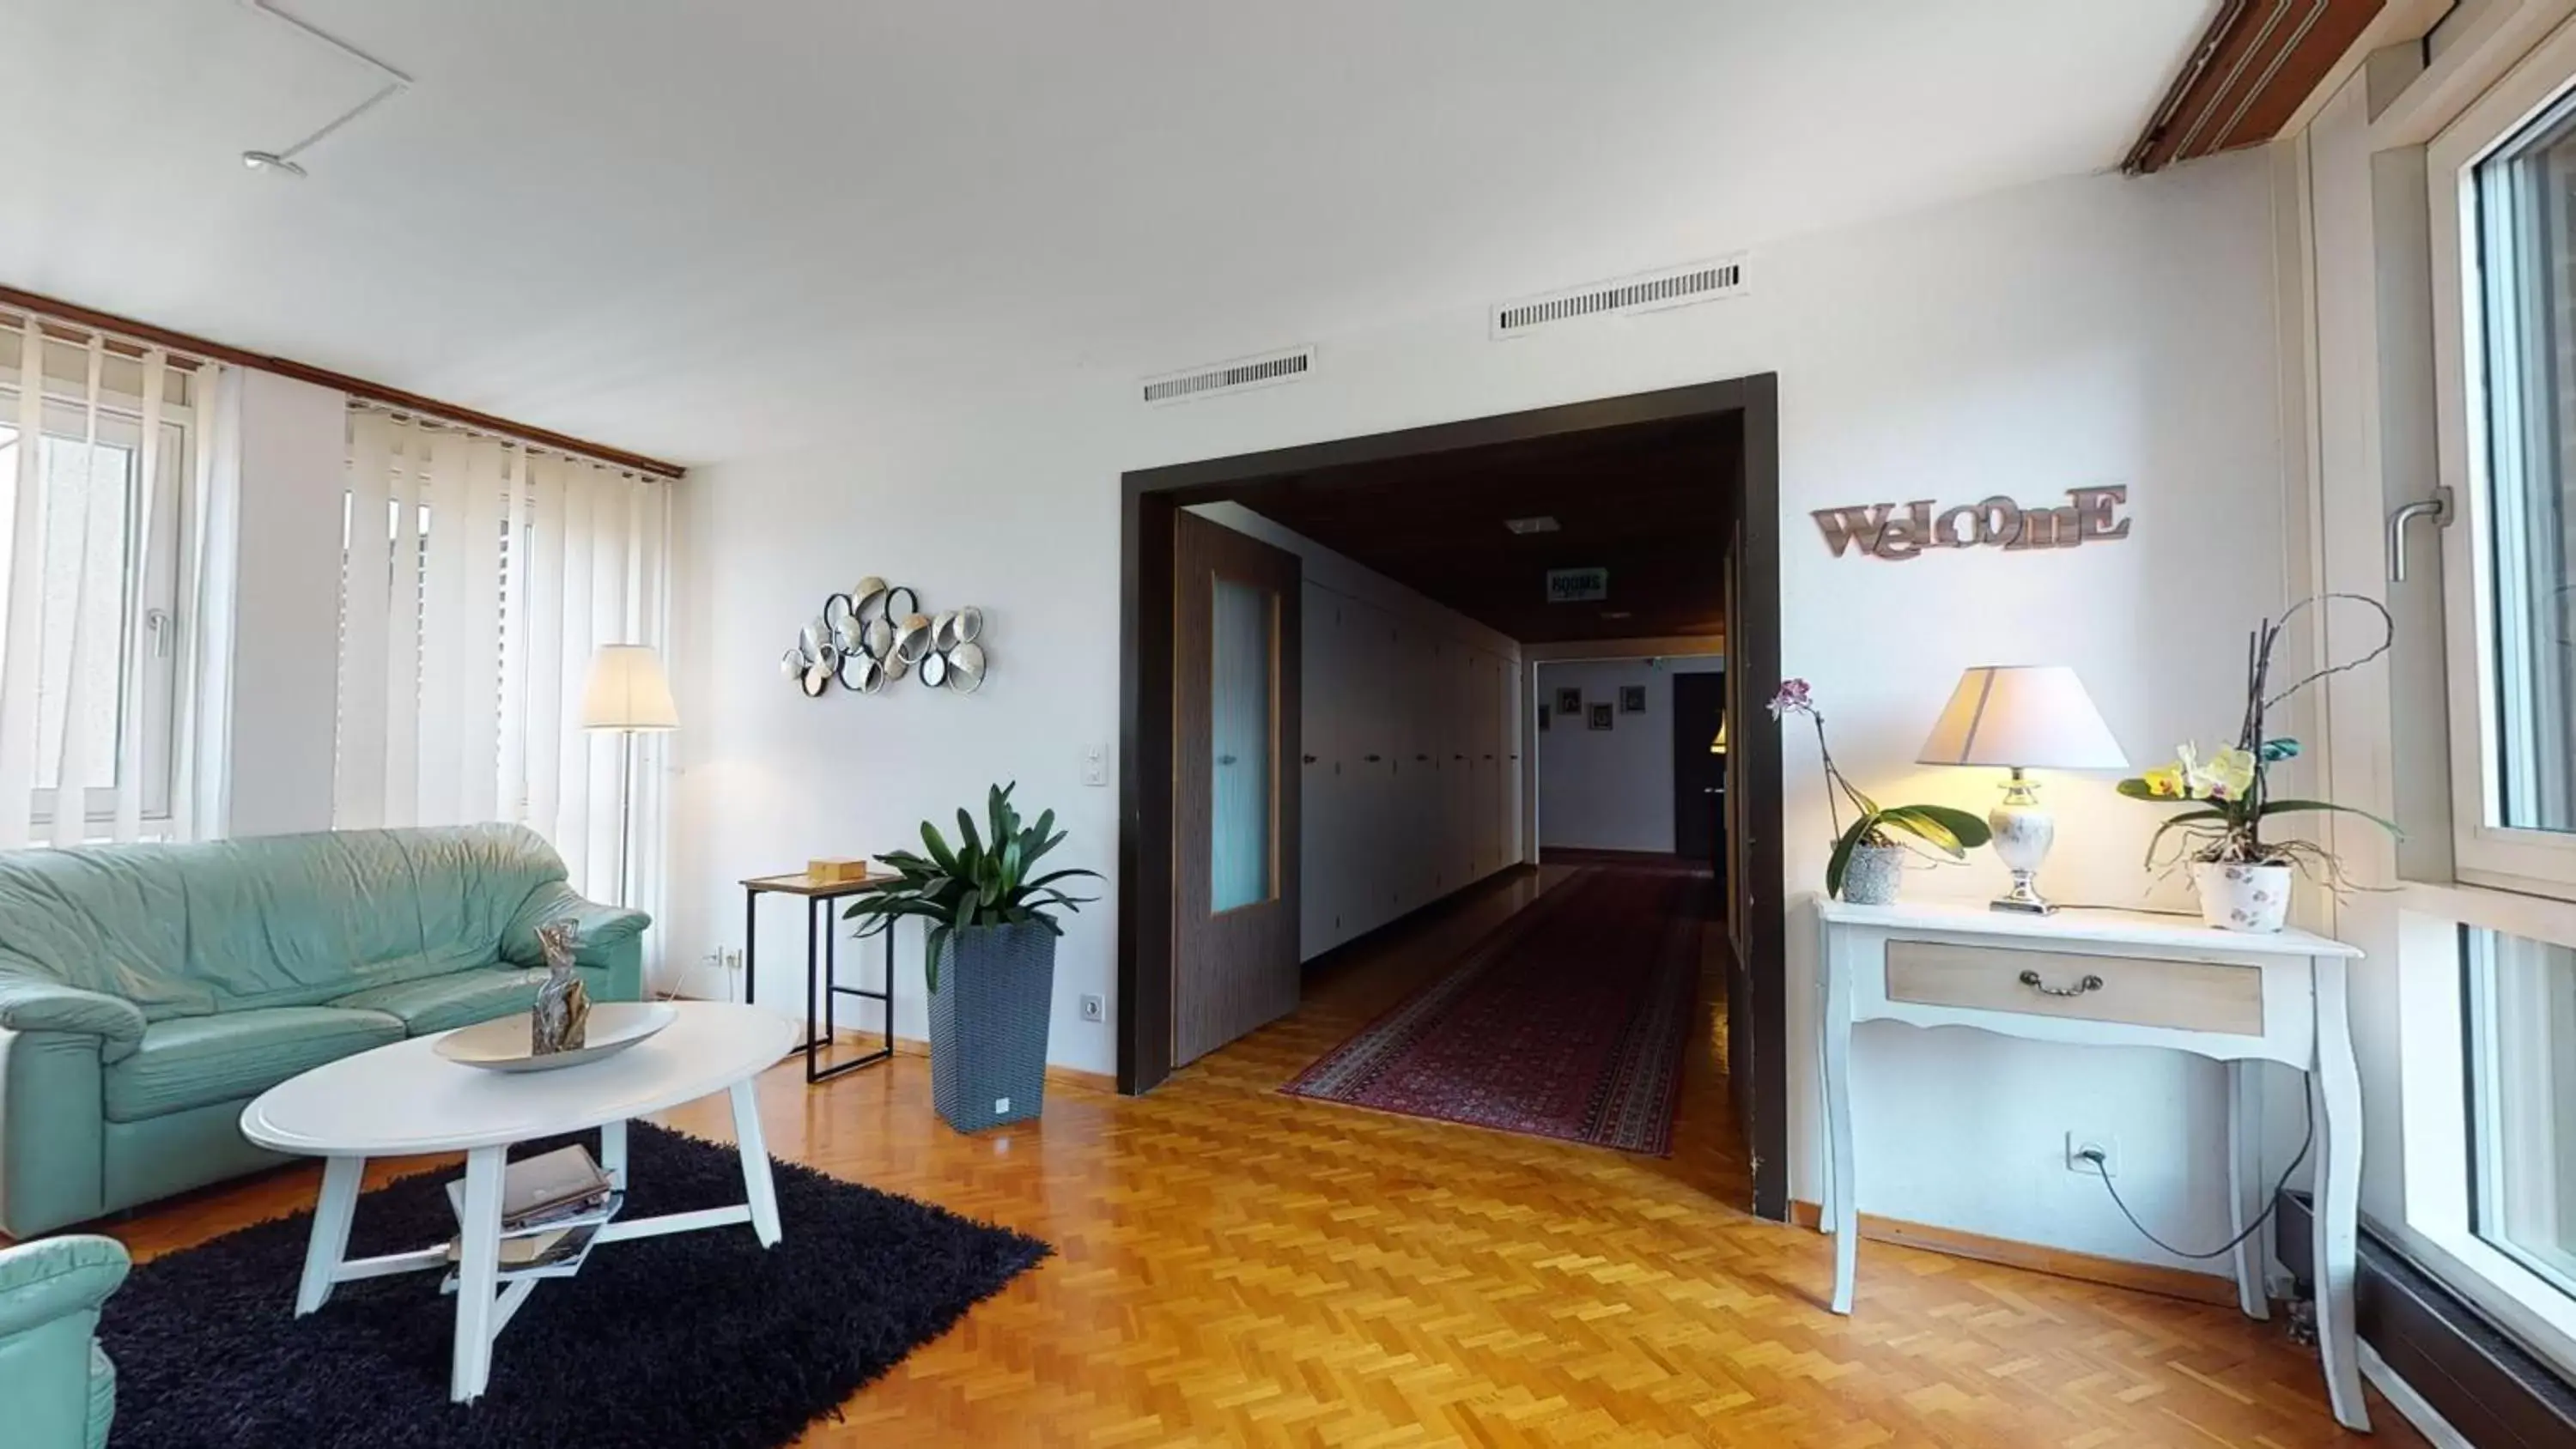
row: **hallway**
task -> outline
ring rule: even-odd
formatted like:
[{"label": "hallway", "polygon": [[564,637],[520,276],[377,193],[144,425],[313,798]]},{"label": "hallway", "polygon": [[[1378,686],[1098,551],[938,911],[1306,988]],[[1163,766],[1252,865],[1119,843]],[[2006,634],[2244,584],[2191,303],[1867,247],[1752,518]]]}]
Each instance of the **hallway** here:
[{"label": "hallway", "polygon": [[[1297,1014],[1212,1055],[1141,1100],[1059,1083],[1041,1122],[972,1139],[950,1132],[931,1111],[928,1063],[914,1055],[810,1091],[792,1061],[762,1079],[763,1123],[774,1153],[1044,1237],[1058,1254],[867,1390],[804,1441],[814,1446],[985,1445],[1619,1444],[1776,1446],[1967,1445],[1996,1449],[2220,1444],[2283,1449],[2350,1443],[2327,1418],[2310,1353],[2226,1310],[1873,1243],[1866,1252],[1856,1317],[1829,1316],[1830,1243],[1812,1231],[1754,1220],[1720,1062],[1718,953],[1710,936],[1670,1160],[1298,1100],[1277,1088],[1570,873],[1556,866],[1504,875],[1327,967]],[[315,1173],[295,1168],[162,1206],[110,1227],[143,1257],[310,1205]],[[665,1115],[667,1123],[713,1138],[730,1137],[720,1098]],[[2422,1443],[2393,1413],[2374,1442],[2389,1449]]]}]

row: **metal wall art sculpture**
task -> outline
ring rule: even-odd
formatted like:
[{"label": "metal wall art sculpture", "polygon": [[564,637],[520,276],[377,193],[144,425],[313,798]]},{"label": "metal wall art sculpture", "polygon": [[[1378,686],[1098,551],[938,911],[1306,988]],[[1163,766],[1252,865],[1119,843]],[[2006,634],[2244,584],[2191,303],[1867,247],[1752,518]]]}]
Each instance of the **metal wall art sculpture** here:
[{"label": "metal wall art sculpture", "polygon": [[910,674],[927,687],[972,694],[983,683],[988,663],[981,639],[985,621],[981,609],[971,606],[930,616],[921,612],[917,592],[909,586],[890,586],[884,579],[869,575],[847,592],[829,595],[820,614],[804,626],[795,645],[780,658],[781,671],[809,697],[820,697],[836,679],[846,690],[873,695]]},{"label": "metal wall art sculpture", "polygon": [[2128,501],[2125,485],[2068,489],[2067,507],[2025,506],[2000,495],[1935,513],[1936,503],[1921,499],[1902,506],[1882,504],[1821,509],[1811,513],[1836,558],[1855,545],[1863,555],[1892,560],[1912,559],[1928,548],[2000,547],[2011,550],[2075,547],[2089,541],[2112,541],[2128,537],[2131,521],[2116,512]]}]

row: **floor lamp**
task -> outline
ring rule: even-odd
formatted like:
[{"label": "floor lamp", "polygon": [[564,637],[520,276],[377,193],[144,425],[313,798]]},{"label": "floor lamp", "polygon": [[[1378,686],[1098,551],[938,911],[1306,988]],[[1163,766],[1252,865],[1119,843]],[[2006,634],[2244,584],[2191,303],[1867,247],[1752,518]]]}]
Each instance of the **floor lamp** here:
[{"label": "floor lamp", "polygon": [[635,736],[644,733],[667,733],[678,729],[677,712],[662,665],[653,647],[639,644],[611,644],[600,647],[593,660],[584,696],[581,724],[588,731],[615,730],[622,736],[621,789],[616,905],[631,905],[631,890],[628,878],[633,797]]}]

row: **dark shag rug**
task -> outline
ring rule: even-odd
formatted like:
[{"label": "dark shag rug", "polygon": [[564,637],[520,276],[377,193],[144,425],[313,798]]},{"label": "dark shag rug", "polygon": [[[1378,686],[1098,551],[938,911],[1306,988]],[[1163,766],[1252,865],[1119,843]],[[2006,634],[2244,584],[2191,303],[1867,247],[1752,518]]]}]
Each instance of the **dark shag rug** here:
[{"label": "dark shag rug", "polygon": [[1708,877],[1704,870],[1586,866],[1480,940],[1452,967],[1322,1058],[1281,1089],[1287,1094],[1654,1155],[1670,1154],[1673,1118],[1695,1005]]},{"label": "dark shag rug", "polygon": [[[1051,1252],[1044,1242],[791,1164],[773,1167],[784,1240],[764,1252],[749,1225],[599,1245],[576,1277],[542,1282],[497,1340],[487,1395],[468,1407],[447,1401],[453,1309],[434,1271],[338,1285],[328,1306],[303,1320],[292,1316],[310,1213],[254,1226],[140,1266],[105,1308],[101,1336],[119,1372],[113,1449],[412,1449],[769,1448],[786,1443]],[[631,1126],[628,1218],[736,1204],[744,1193],[735,1150],[640,1123]],[[360,1199],[350,1245],[352,1257],[406,1250],[448,1237],[454,1221],[443,1190],[452,1171],[414,1175]]]}]

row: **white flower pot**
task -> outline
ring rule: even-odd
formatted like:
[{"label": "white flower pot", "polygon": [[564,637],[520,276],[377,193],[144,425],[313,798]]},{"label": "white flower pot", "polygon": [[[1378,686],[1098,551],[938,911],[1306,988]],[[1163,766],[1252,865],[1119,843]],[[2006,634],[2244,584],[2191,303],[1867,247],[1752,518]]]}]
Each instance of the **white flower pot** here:
[{"label": "white flower pot", "polygon": [[1841,884],[1841,899],[1850,904],[1878,905],[1892,904],[1898,897],[1904,863],[1909,852],[1903,846],[1862,844],[1854,847],[1846,863]]},{"label": "white flower pot", "polygon": [[2290,901],[2293,871],[2289,865],[2258,865],[2223,862],[2197,862],[2191,867],[2203,918],[2213,928],[2245,932],[2277,932],[2283,928]]}]

